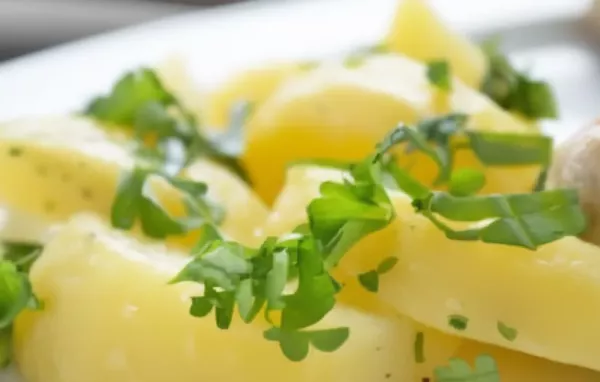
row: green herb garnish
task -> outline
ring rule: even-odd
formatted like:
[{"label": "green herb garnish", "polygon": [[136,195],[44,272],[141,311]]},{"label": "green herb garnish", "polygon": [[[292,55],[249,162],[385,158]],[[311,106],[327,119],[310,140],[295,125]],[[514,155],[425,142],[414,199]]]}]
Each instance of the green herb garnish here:
[{"label": "green herb garnish", "polygon": [[541,81],[532,80],[524,73],[518,71],[512,66],[507,58],[499,51],[498,40],[489,40],[481,46],[488,59],[488,72],[482,83],[481,90],[504,109],[517,112],[531,119],[558,118],[556,103],[549,84]]},{"label": "green herb garnish", "polygon": [[[324,182],[320,188],[320,195],[310,203],[307,209],[308,223],[298,227],[291,236],[267,239],[260,248],[254,249],[224,240],[212,225],[205,226],[203,237],[193,252],[194,257],[172,282],[190,281],[204,284],[204,295],[192,298],[191,314],[204,317],[214,310],[217,327],[228,328],[237,309],[243,322],[252,322],[261,310],[272,327],[264,334],[267,339],[278,342],[284,354],[295,362],[307,357],[311,343],[317,350],[336,349],[347,339],[348,328],[336,328],[313,331],[311,327],[335,307],[335,296],[340,287],[330,273],[348,251],[365,236],[384,228],[393,220],[395,213],[384,185],[385,176],[390,176],[404,192],[412,198],[416,211],[427,217],[452,240],[477,240],[533,248],[539,245],[579,231],[585,224],[573,190],[556,190],[530,194],[455,197],[448,193],[434,191],[423,185],[398,166],[388,152],[398,143],[406,143],[409,150],[420,150],[436,156],[441,169],[442,179],[452,179],[452,162],[446,152],[450,152],[449,136],[462,132],[463,116],[453,115],[420,124],[417,134],[405,127],[395,130],[382,141],[376,152],[357,164],[349,165],[345,180],[341,182]],[[359,279],[366,288],[374,291],[378,289],[380,275],[391,270],[396,263],[396,258],[387,258],[374,270],[361,275]],[[522,149],[520,160],[510,159],[512,164],[545,161],[545,138],[528,149]],[[440,222],[437,215],[452,221],[477,221],[491,219],[489,225],[466,231],[454,231]],[[495,147],[506,147],[507,141],[487,134],[474,140],[466,133],[463,138],[491,150]],[[458,330],[466,330],[468,318],[458,315],[451,315],[448,323]],[[491,163],[506,163],[488,152],[480,156]],[[290,292],[285,285],[296,279],[297,288]],[[430,150],[430,140],[442,147]],[[535,233],[529,230],[535,225]]]},{"label": "green herb garnish", "polygon": [[461,359],[451,359],[447,366],[435,368],[435,382],[500,382],[500,376],[495,362],[493,358],[487,355],[481,355],[476,358],[474,368],[471,368],[467,362]]},{"label": "green herb garnish", "polygon": [[41,308],[40,302],[33,293],[32,287],[27,274],[19,270],[18,266],[14,263],[6,259],[0,260],[0,367],[6,367],[10,362],[12,353],[11,349],[12,325],[17,316],[25,309],[37,309]]},{"label": "green herb garnish", "polygon": [[[206,200],[205,195],[207,188],[204,183],[187,180],[172,178],[141,166],[136,166],[133,170],[122,173],[111,211],[111,222],[113,227],[126,230],[130,230],[139,219],[143,233],[152,238],[164,238],[171,235],[181,235],[198,228],[206,222],[219,222],[223,219],[222,212],[218,207]],[[175,217],[169,214],[167,207],[162,204],[152,187],[152,177],[164,179],[180,192],[183,203],[186,209],[187,215],[183,217]]]},{"label": "green herb garnish", "polygon": [[414,344],[414,348],[415,362],[420,364],[425,362],[424,349],[424,333],[422,332],[417,332],[415,338]]},{"label": "green herb garnish", "polygon": [[453,171],[455,153],[459,150],[470,149],[485,166],[512,166],[539,165],[545,168],[550,164],[552,152],[552,139],[545,136],[532,134],[496,133],[467,130],[468,115],[454,113],[445,116],[424,120],[413,127],[402,124],[390,132],[379,145],[378,156],[388,151],[396,145],[405,144],[405,150],[409,153],[416,150],[420,151],[432,159],[439,169],[438,176],[433,185],[439,186],[449,182]]},{"label": "green herb garnish", "polygon": [[455,329],[459,331],[463,331],[467,329],[469,319],[466,317],[461,315],[455,314],[448,316],[448,324]]},{"label": "green herb garnish", "polygon": [[497,325],[497,328],[499,332],[506,340],[511,341],[511,342],[515,340],[518,334],[517,330],[511,327],[500,321],[499,321]]},{"label": "green herb garnish", "polygon": [[384,274],[388,272],[397,264],[398,260],[396,257],[388,257],[382,261],[376,269],[360,274],[358,277],[360,284],[366,289],[371,292],[377,292],[379,288],[379,277]]},{"label": "green herb garnish", "polygon": [[[147,159],[151,157],[157,161],[171,164],[178,163],[180,168],[197,158],[206,156],[228,167],[246,181],[247,175],[239,159],[243,149],[242,128],[250,109],[247,103],[236,104],[233,108],[230,129],[222,134],[205,135],[195,116],[183,106],[181,102],[164,87],[157,75],[152,69],[143,68],[128,73],[119,79],[107,96],[96,97],[84,110],[84,114],[123,129],[131,130],[136,138],[142,155]],[[179,151],[183,151],[183,158],[179,158]],[[170,174],[177,174],[177,167]],[[170,149],[177,147],[175,152]]]},{"label": "green herb garnish", "polygon": [[427,63],[427,70],[426,74],[429,81],[432,85],[444,91],[450,91],[452,88],[452,77],[450,71],[450,67],[447,61],[443,60],[435,60]]}]

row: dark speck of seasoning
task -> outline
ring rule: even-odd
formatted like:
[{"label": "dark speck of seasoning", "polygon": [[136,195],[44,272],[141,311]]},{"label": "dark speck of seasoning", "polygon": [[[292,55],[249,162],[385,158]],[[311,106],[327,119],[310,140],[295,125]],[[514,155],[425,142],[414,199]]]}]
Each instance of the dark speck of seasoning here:
[{"label": "dark speck of seasoning", "polygon": [[391,373],[387,373],[385,376],[386,380],[387,379],[391,378],[392,374]]},{"label": "dark speck of seasoning", "polygon": [[376,351],[380,351],[383,349],[380,347],[376,347],[375,351],[376,349]]},{"label": "dark speck of seasoning", "polygon": [[19,147],[13,146],[14,147],[10,147],[8,152],[10,157],[18,157],[22,155],[23,153],[23,149]]},{"label": "dark speck of seasoning", "polygon": [[53,212],[56,208],[56,203],[53,201],[49,200],[44,203],[44,209],[48,212]]},{"label": "dark speck of seasoning", "polygon": [[46,166],[40,165],[36,167],[36,172],[41,176],[46,176],[48,173],[48,168]]},{"label": "dark speck of seasoning", "polygon": [[92,198],[92,191],[88,188],[83,188],[81,192],[83,199],[87,200],[91,200]]},{"label": "dark speck of seasoning", "polygon": [[423,379],[422,377],[422,382],[430,382],[430,379],[428,377],[424,377]]}]

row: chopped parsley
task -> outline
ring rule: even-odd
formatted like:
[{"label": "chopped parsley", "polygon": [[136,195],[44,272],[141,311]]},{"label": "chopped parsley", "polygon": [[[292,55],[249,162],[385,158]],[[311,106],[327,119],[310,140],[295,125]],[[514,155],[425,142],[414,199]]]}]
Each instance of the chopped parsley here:
[{"label": "chopped parsley", "polygon": [[398,260],[396,257],[391,256],[383,260],[376,269],[363,273],[361,273],[358,277],[360,284],[367,290],[371,292],[377,292],[379,288],[379,277],[384,274],[388,272],[397,264]]},{"label": "chopped parsley", "polygon": [[498,105],[507,110],[517,112],[530,119],[554,119],[558,117],[556,102],[552,91],[548,83],[531,79],[527,74],[516,70],[511,64],[506,56],[501,53],[496,40],[491,40],[484,43],[482,47],[488,59],[488,71],[481,86],[481,91],[495,101]]},{"label": "chopped parsley", "polygon": [[487,355],[481,355],[476,358],[475,363],[473,368],[464,360],[456,358],[450,360],[447,366],[439,367],[435,369],[435,382],[500,382],[500,375],[496,363],[493,358]]},{"label": "chopped parsley", "polygon": [[11,348],[12,326],[15,319],[24,309],[40,309],[42,305],[33,292],[27,273],[32,263],[39,255],[42,246],[33,243],[7,242],[2,243],[2,250],[0,253],[0,367],[8,366],[11,360],[12,353]]},{"label": "chopped parsley", "polygon": [[414,350],[415,362],[419,364],[425,362],[424,347],[424,333],[420,331],[416,333],[415,337],[414,346]]},{"label": "chopped parsley", "polygon": [[208,157],[226,166],[247,182],[247,175],[240,161],[240,157],[243,150],[242,128],[251,107],[245,102],[233,105],[230,129],[222,134],[207,134],[191,112],[185,109],[180,101],[164,87],[156,73],[150,68],[142,68],[127,73],[117,81],[108,95],[98,97],[91,101],[82,113],[114,127],[132,131],[137,140],[139,154],[147,159],[152,157],[155,161],[165,164],[179,164],[169,173],[176,174],[181,167],[200,157]]},{"label": "chopped parsley", "polygon": [[[138,220],[145,235],[154,238],[164,238],[171,235],[180,235],[199,228],[206,222],[219,223],[223,217],[223,211],[205,198],[207,187],[204,183],[170,177],[155,172],[142,166],[136,166],[133,170],[124,172],[121,176],[114,201],[111,210],[111,222],[113,227],[129,231]],[[180,193],[181,199],[186,210],[186,216],[178,217],[172,216],[168,211],[168,207],[163,204],[153,188],[153,179],[161,178],[166,181]]]},{"label": "chopped parsley", "polygon": [[517,337],[518,333],[516,329],[511,327],[500,321],[499,321],[497,325],[497,328],[502,337],[509,341],[514,341]]},{"label": "chopped parsley", "polygon": [[460,315],[456,314],[455,314],[448,316],[448,324],[454,329],[459,331],[463,331],[467,329],[469,320],[467,317]]},{"label": "chopped parsley", "polygon": [[426,75],[430,83],[435,87],[439,89],[444,91],[448,91],[452,90],[452,77],[449,64],[446,60],[435,60],[427,63],[427,68]]}]

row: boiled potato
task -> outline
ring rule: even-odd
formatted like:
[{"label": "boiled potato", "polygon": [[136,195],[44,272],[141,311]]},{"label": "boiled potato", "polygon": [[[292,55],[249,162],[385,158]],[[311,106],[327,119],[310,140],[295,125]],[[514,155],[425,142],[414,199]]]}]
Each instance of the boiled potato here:
[{"label": "boiled potato", "polygon": [[466,38],[451,30],[433,11],[428,5],[426,0],[400,0],[393,23],[385,40],[385,44],[391,51],[403,54],[420,61],[427,61],[443,59],[447,60],[453,73],[470,87],[478,89],[487,70],[487,61],[481,49]]},{"label": "boiled potato", "polygon": [[168,253],[161,246],[139,243],[119,232],[111,231],[96,219],[83,215],[72,220],[46,248],[30,274],[34,290],[45,303],[44,311],[24,313],[17,321],[15,332],[15,354],[20,369],[27,382],[165,382],[231,381],[260,382],[274,380],[294,382],[318,380],[336,382],[392,381],[405,382],[412,380],[414,361],[413,351],[414,329],[410,320],[399,318],[385,318],[341,306],[336,308],[320,323],[324,327],[350,326],[351,337],[338,351],[331,353],[311,352],[305,361],[293,363],[281,354],[277,344],[263,339],[262,332],[269,326],[260,320],[252,324],[243,324],[236,316],[230,330],[218,330],[213,317],[195,318],[188,313],[190,296],[201,294],[201,286],[193,283],[166,284],[187,262],[183,255]]},{"label": "boiled potato", "polygon": [[555,151],[554,159],[548,177],[548,188],[576,188],[579,194],[580,202],[588,221],[588,228],[580,237],[585,240],[600,246],[600,202],[597,197],[600,192],[600,173],[596,165],[600,156],[600,120],[582,128],[559,145]]},{"label": "boiled potato", "polygon": [[[105,131],[89,120],[71,117],[22,121],[0,126],[0,173],[5,181],[0,184],[0,202],[5,203],[16,209],[45,219],[50,222],[62,222],[78,211],[91,211],[108,218],[121,171],[133,167],[133,156],[118,142],[110,138]],[[257,239],[254,230],[266,218],[267,209],[245,184],[223,167],[208,161],[202,160],[184,172],[188,178],[207,181],[210,191],[209,196],[227,210],[223,228],[225,234],[244,243],[254,244]],[[155,182],[158,192],[166,203],[179,201],[180,195],[176,190],[161,183]],[[194,241],[192,236],[188,241]]]},{"label": "boiled potato", "polygon": [[272,93],[284,82],[302,70],[302,65],[294,63],[282,63],[258,68],[250,69],[238,74],[227,81],[210,94],[207,98],[204,110],[204,122],[212,128],[224,128],[228,126],[230,119],[230,115],[232,108],[237,102],[244,101],[248,102],[252,105],[253,109],[259,108]]},{"label": "boiled potato", "polygon": [[[600,370],[600,366],[595,358],[600,345],[600,331],[596,330],[600,307],[600,249],[572,237],[565,238],[532,251],[521,248],[478,242],[451,241],[426,218],[414,211],[410,198],[401,192],[388,191],[398,216],[390,226],[365,238],[346,254],[336,270],[336,277],[345,287],[344,299],[368,307],[384,303],[415,320],[440,331],[520,351],[564,363]],[[278,221],[286,227],[295,227],[299,221],[286,222],[285,216],[301,216],[297,213],[282,212],[286,210],[304,210],[309,198],[305,195],[314,193],[318,184],[326,180],[338,181],[342,175],[334,170],[312,169],[306,166],[299,166],[291,171],[288,181],[307,191],[297,191],[282,205],[283,211],[275,210],[268,222]],[[382,260],[394,255],[400,259],[394,268],[380,278],[378,297],[380,302],[367,301],[357,279],[358,274],[374,269]],[[469,319],[467,330],[459,332],[449,325],[449,315],[463,315]],[[517,330],[519,336],[512,342],[505,339],[497,328],[500,322]],[[293,199],[299,200],[295,208]]]},{"label": "boiled potato", "polygon": [[[424,65],[401,56],[384,55],[366,58],[360,67],[347,67],[340,63],[325,64],[305,74],[290,80],[257,111],[247,127],[247,147],[244,160],[256,190],[268,203],[272,203],[283,184],[285,167],[291,162],[303,159],[320,159],[359,160],[373,151],[375,146],[398,122],[415,123],[423,117],[453,111],[470,114],[471,128],[490,131],[538,134],[535,130],[503,111],[489,100],[455,80],[452,94],[448,95],[446,105],[442,109],[425,75]],[[486,168],[487,184],[483,192],[512,192],[530,190],[538,173],[538,168],[533,166],[526,168]],[[423,181],[431,183],[437,173],[436,165],[422,155],[403,155],[401,161],[413,163],[412,173]],[[457,167],[482,167],[469,151],[461,150],[456,159]]]}]

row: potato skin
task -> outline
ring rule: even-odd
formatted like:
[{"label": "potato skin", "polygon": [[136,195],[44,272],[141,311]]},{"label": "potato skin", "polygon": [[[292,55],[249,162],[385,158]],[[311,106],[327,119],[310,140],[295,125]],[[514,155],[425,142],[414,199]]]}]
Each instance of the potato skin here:
[{"label": "potato skin", "polygon": [[580,129],[563,142],[555,149],[553,162],[548,175],[547,188],[574,188],[578,190],[581,205],[586,215],[588,226],[585,232],[581,234],[580,238],[593,244],[600,245],[600,153],[600,119]]}]

